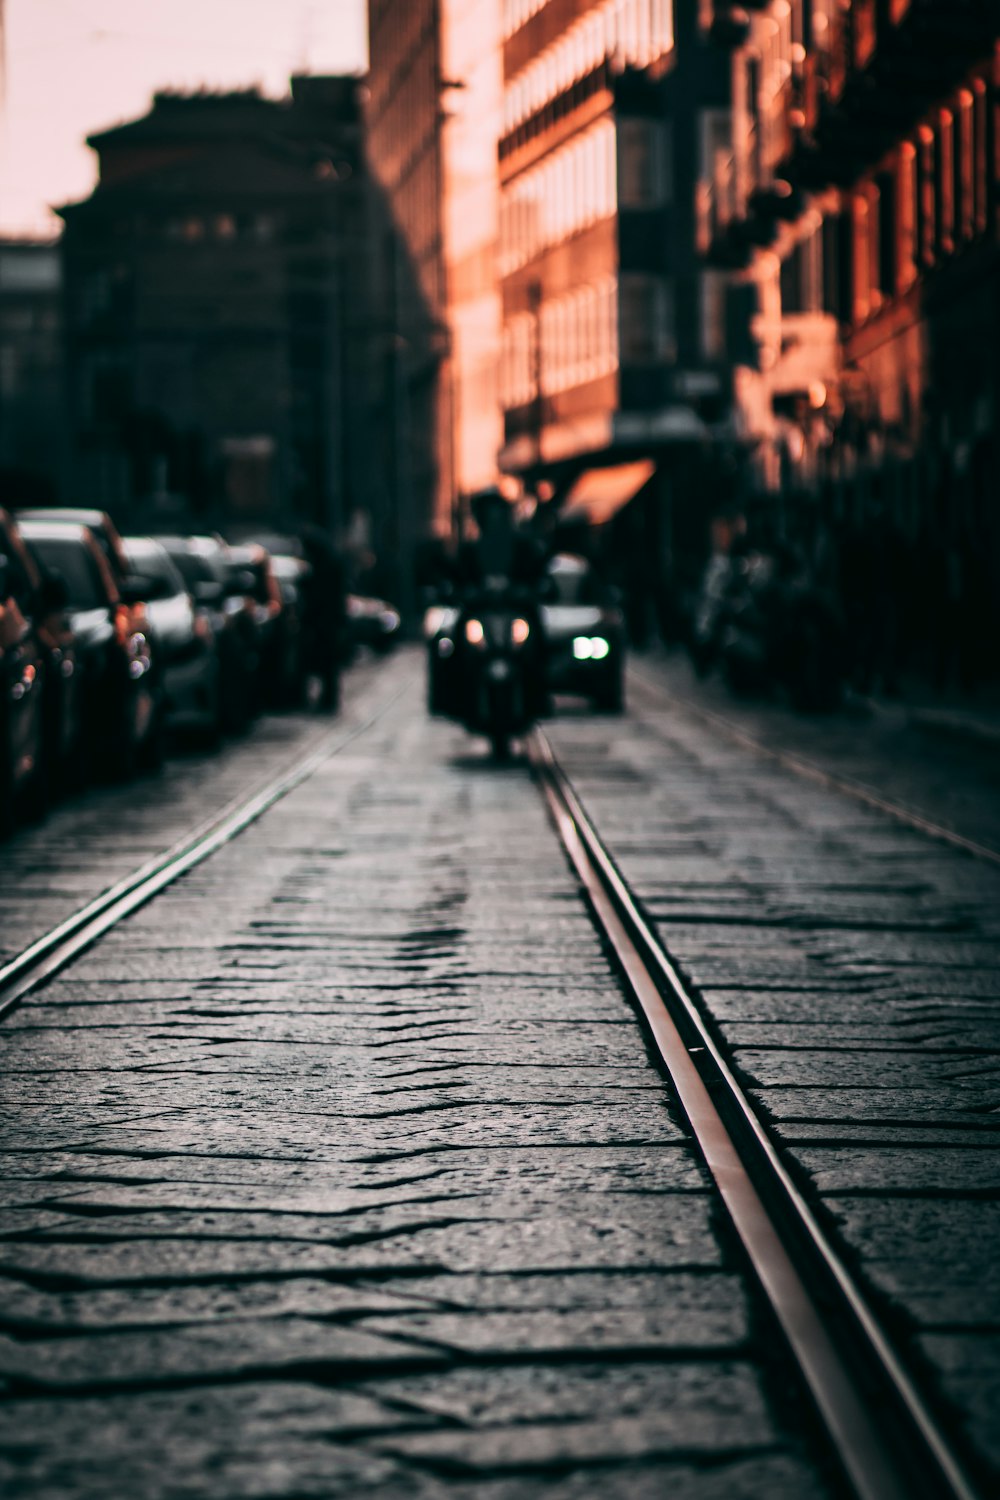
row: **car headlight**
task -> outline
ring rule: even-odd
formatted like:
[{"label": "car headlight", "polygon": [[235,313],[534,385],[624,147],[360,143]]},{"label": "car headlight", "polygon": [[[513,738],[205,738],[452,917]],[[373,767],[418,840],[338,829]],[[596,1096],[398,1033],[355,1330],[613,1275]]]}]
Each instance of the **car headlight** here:
[{"label": "car headlight", "polygon": [[474,618],[469,618],[465,624],[465,638],[467,643],[475,647],[483,647],[485,643],[485,630],[481,620]]},{"label": "car headlight", "polygon": [[514,645],[517,646],[523,645],[528,639],[530,634],[530,626],[528,621],[519,617],[512,620],[511,631],[511,637]]},{"label": "car headlight", "polygon": [[607,657],[610,651],[610,644],[604,637],[575,637],[572,644],[573,655],[576,660],[601,660]]}]

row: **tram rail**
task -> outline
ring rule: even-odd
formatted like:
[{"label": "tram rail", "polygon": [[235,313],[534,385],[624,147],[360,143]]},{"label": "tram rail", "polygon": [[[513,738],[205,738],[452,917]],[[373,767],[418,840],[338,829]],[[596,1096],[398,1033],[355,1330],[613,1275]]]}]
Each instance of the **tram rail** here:
[{"label": "tram rail", "polygon": [[367,718],[348,729],[341,725],[314,738],[304,754],[300,751],[278,773],[269,775],[251,794],[232,799],[220,812],[202,821],[167,848],[146,861],[49,930],[0,967],[0,1023],[33,992],[39,989],[121,922],[258,820],[262,815],[319,770],[332,757],[372,728],[407,689],[401,686]]},{"label": "tram rail", "polygon": [[1000,850],[970,838],[944,825],[918,809],[908,807],[855,780],[829,771],[807,757],[767,745],[734,722],[686,697],[675,694],[632,668],[632,683],[638,685],[649,701],[658,707],[682,711],[721,734],[733,744],[827,790],[837,792],[889,817],[896,822],[996,867],[1000,867]]},{"label": "tram rail", "polygon": [[898,1356],[873,1307],[801,1193],[719,1047],[697,1002],[599,835],[543,732],[536,728],[529,741],[529,757],[554,826],[603,938],[609,945],[653,1043],[674,1086],[700,1152],[720,1194],[756,1281],[772,1310],[848,1484],[858,1500],[976,1500],[976,1492],[945,1432]]}]

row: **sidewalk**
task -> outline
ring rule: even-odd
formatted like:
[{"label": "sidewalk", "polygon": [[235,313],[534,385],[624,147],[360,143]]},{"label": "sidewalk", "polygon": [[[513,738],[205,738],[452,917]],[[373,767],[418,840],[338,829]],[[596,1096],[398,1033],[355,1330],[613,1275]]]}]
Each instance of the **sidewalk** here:
[{"label": "sidewalk", "polygon": [[858,699],[871,712],[885,718],[897,718],[923,732],[943,736],[981,748],[985,746],[1000,749],[1000,691],[993,687],[986,688],[979,695],[961,694],[956,691],[937,693],[923,684],[906,684],[898,697],[890,698],[877,694]]}]

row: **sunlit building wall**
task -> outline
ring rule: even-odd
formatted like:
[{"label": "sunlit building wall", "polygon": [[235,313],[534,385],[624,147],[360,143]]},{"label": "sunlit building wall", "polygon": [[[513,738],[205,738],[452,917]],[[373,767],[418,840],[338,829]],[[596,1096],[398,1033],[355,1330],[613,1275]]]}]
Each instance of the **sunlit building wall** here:
[{"label": "sunlit building wall", "polygon": [[493,482],[497,476],[497,458],[502,442],[499,372],[501,345],[501,302],[497,268],[499,225],[497,150],[503,100],[499,0],[441,0],[445,282],[450,343],[446,373],[452,437],[450,493],[442,495],[439,510],[442,531],[447,502]]},{"label": "sunlit building wall", "polygon": [[[669,0],[596,0],[592,2],[506,0],[504,7],[504,85],[500,164],[500,271],[503,282],[504,324],[501,388],[505,417],[504,465],[518,472],[601,452],[628,440],[629,419],[621,403],[621,366],[662,367],[675,353],[674,287],[664,265],[660,211],[670,206],[671,186],[669,129],[653,85],[669,66],[674,42],[673,13]],[[622,212],[644,216],[643,230],[622,253]],[[655,416],[639,417],[637,407],[633,435],[654,437]]]},{"label": "sunlit building wall", "polygon": [[441,33],[438,0],[369,0],[369,61],[366,145],[372,185],[370,238],[373,318],[369,332],[367,372],[376,442],[369,491],[358,500],[378,564],[380,586],[405,606],[411,602],[412,560],[421,540],[441,524],[450,507],[450,420],[443,369],[448,351],[443,233],[443,146]]},{"label": "sunlit building wall", "polygon": [[392,264],[388,294],[383,297],[391,370],[387,443],[397,452],[389,501],[400,513],[395,542],[404,560],[429,536],[446,537],[455,526],[461,495],[493,481],[502,434],[499,394],[501,319],[497,272],[498,200],[496,152],[502,98],[500,16],[497,0],[374,0],[370,7],[369,153],[384,199],[386,239]]}]

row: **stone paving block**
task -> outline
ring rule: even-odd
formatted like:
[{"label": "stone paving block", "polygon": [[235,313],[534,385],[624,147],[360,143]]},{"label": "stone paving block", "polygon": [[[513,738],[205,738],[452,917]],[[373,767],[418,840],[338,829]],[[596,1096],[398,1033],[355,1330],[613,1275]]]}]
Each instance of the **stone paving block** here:
[{"label": "stone paving block", "polygon": [[328,1380],[355,1377],[369,1369],[441,1364],[443,1358],[430,1343],[420,1344],[409,1331],[400,1337],[298,1317],[280,1317],[162,1329],[148,1328],[131,1332],[105,1332],[85,1338],[51,1338],[24,1343],[0,1335],[0,1379],[16,1390],[61,1390],[78,1388],[86,1392],[119,1387],[134,1389],[145,1386],[265,1377],[300,1370]]},{"label": "stone paving block", "polygon": [[942,1374],[944,1390],[961,1416],[962,1424],[975,1447],[996,1472],[1000,1472],[1000,1427],[995,1417],[1000,1404],[1000,1322],[994,1314],[993,1326],[981,1332],[926,1334],[918,1340],[923,1353]]},{"label": "stone paving block", "polygon": [[798,1088],[747,1088],[747,1093],[764,1118],[789,1126],[796,1123],[843,1122],[850,1126],[870,1122],[876,1125],[959,1126],[990,1123],[996,1116],[997,1102],[995,1089],[966,1089],[953,1093],[943,1088],[882,1088],[875,1084],[865,1087],[860,1080],[857,1086],[821,1089],[804,1085]]},{"label": "stone paving block", "polygon": [[195,1324],[297,1317],[350,1322],[363,1316],[435,1306],[433,1300],[411,1291],[407,1280],[398,1281],[399,1294],[372,1286],[293,1278],[286,1281],[271,1280],[177,1286],[165,1289],[138,1286],[85,1292],[50,1292],[10,1279],[0,1279],[0,1328],[16,1337],[119,1330]]},{"label": "stone paving block", "polygon": [[690,1278],[684,1288],[666,1287],[662,1304],[655,1308],[602,1308],[489,1312],[477,1308],[465,1313],[411,1311],[364,1318],[357,1326],[393,1338],[407,1337],[464,1356],[513,1358],[525,1354],[584,1359],[628,1353],[637,1358],[698,1350],[737,1353],[748,1337],[744,1299],[739,1293],[727,1300],[720,1296],[719,1278]]},{"label": "stone paving block", "polygon": [[977,1142],[940,1146],[907,1147],[897,1143],[882,1150],[845,1145],[817,1148],[799,1146],[795,1155],[819,1193],[839,1196],[858,1192],[870,1196],[885,1194],[1000,1195],[1000,1152],[997,1141],[984,1134]]},{"label": "stone paving block", "polygon": [[151,1285],[165,1286],[224,1280],[326,1276],[349,1279],[368,1276],[401,1275],[439,1269],[443,1266],[432,1245],[397,1242],[351,1246],[329,1246],[304,1243],[265,1243],[254,1241],[203,1241],[178,1237],[102,1244],[21,1242],[0,1243],[0,1275],[24,1279],[35,1285],[73,1289],[102,1286]]},{"label": "stone paving block", "polygon": [[965,1057],[940,1053],[930,1048],[919,1051],[884,1050],[868,1047],[851,1051],[826,1051],[800,1046],[793,1049],[773,1048],[767,1052],[742,1047],[736,1055],[740,1071],[757,1088],[787,1088],[794,1085],[810,1089],[855,1089],[869,1084],[882,1090],[919,1091],[936,1086],[960,1107],[966,1098],[966,1107],[979,1100],[994,1097],[1000,1105],[1000,1058]]}]

